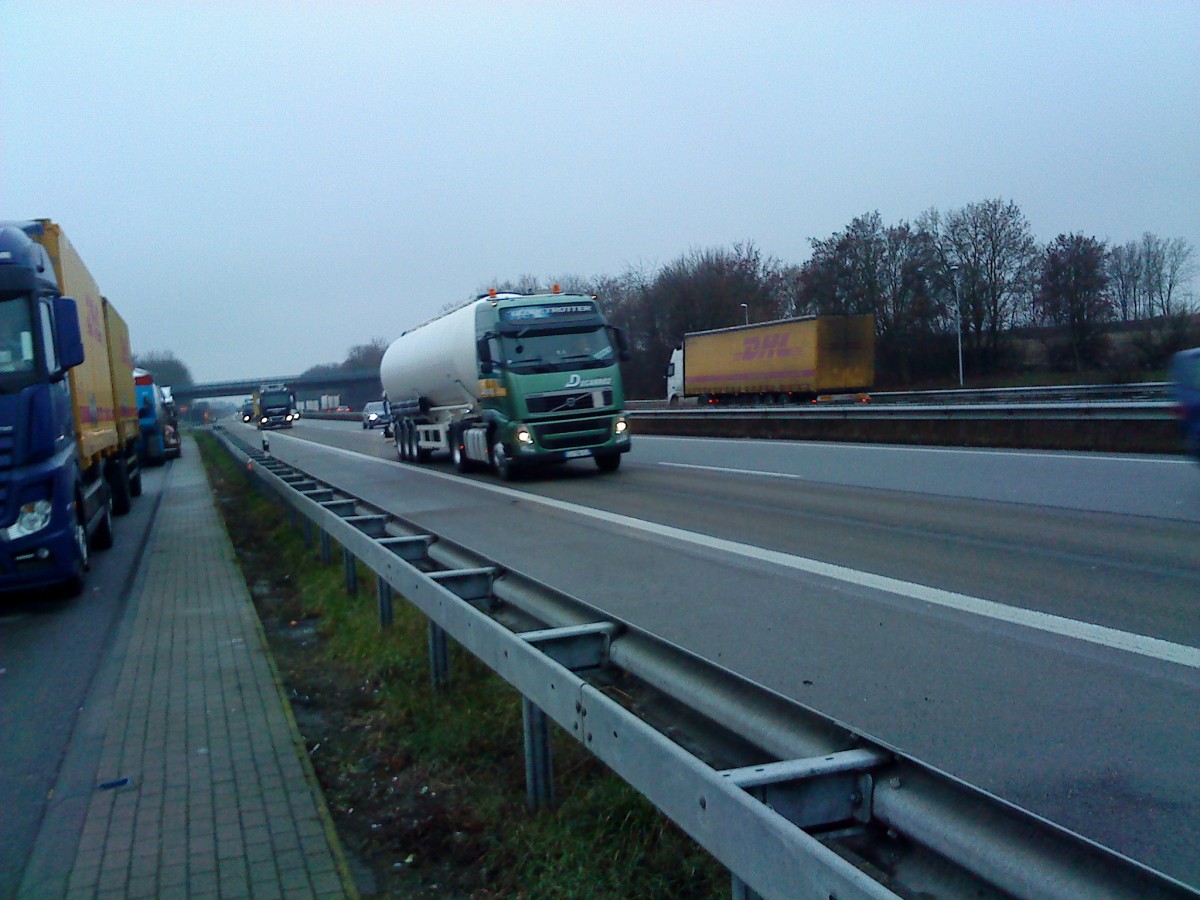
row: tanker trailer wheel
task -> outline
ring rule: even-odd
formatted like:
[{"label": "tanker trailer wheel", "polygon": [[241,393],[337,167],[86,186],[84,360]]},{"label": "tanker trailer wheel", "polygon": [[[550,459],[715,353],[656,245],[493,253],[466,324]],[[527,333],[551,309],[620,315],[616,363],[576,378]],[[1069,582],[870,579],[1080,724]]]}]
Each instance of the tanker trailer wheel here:
[{"label": "tanker trailer wheel", "polygon": [[402,420],[395,427],[394,432],[394,436],[398,457],[402,462],[407,460],[408,445],[407,428],[407,423]]},{"label": "tanker trailer wheel", "polygon": [[465,438],[463,429],[456,427],[451,427],[448,437],[450,441],[452,462],[459,474],[468,474],[473,467],[465,451]]}]

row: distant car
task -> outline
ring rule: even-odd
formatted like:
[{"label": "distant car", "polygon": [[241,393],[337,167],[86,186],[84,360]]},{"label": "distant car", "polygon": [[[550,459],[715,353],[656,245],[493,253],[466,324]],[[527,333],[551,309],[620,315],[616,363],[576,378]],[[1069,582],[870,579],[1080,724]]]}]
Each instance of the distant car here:
[{"label": "distant car", "polygon": [[390,417],[387,411],[386,405],[381,401],[367,403],[364,407],[362,413],[362,425],[363,429],[372,429],[375,427],[386,427],[390,422]]},{"label": "distant car", "polygon": [[335,408],[334,412],[351,412],[350,406],[339,406]]},{"label": "distant car", "polygon": [[1200,347],[1178,353],[1174,358],[1172,369],[1172,377],[1177,404],[1176,411],[1181,431],[1187,451],[1200,462]]}]

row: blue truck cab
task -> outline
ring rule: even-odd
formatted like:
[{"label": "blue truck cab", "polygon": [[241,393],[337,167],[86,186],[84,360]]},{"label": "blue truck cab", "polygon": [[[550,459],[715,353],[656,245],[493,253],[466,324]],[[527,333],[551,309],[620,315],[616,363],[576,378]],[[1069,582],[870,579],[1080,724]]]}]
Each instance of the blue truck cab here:
[{"label": "blue truck cab", "polygon": [[44,247],[14,225],[0,225],[0,590],[24,589],[65,582],[80,588],[88,563],[88,542],[105,510],[84,499],[94,497],[77,451],[75,415],[68,372],[84,360],[84,348],[76,300],[62,296],[52,260]]},{"label": "blue truck cab", "polygon": [[1172,368],[1172,379],[1177,402],[1176,413],[1185,445],[1189,454],[1200,462],[1200,348],[1183,351],[1175,355]]}]

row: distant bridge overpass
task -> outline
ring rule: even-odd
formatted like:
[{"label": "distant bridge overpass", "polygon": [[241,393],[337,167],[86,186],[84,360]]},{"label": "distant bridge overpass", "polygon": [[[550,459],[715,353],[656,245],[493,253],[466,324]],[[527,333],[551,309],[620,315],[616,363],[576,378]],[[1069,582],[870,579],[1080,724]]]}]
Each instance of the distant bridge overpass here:
[{"label": "distant bridge overpass", "polygon": [[172,385],[172,395],[177,402],[187,402],[201,398],[211,398],[249,395],[264,384],[285,383],[296,393],[345,392],[375,397],[381,396],[381,387],[378,370],[357,370],[310,376],[280,376],[244,379],[179,386]]}]

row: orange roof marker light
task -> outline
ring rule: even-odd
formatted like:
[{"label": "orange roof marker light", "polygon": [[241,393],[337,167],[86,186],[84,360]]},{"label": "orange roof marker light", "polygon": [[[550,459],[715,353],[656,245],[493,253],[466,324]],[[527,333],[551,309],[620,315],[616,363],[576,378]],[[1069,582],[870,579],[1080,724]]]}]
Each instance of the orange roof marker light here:
[{"label": "orange roof marker light", "polygon": [[557,283],[552,284],[552,293],[557,294],[561,293],[561,286]]},{"label": "orange roof marker light", "polygon": [[497,295],[497,290],[493,287],[494,288],[489,288],[488,295],[490,299],[495,299]]}]

